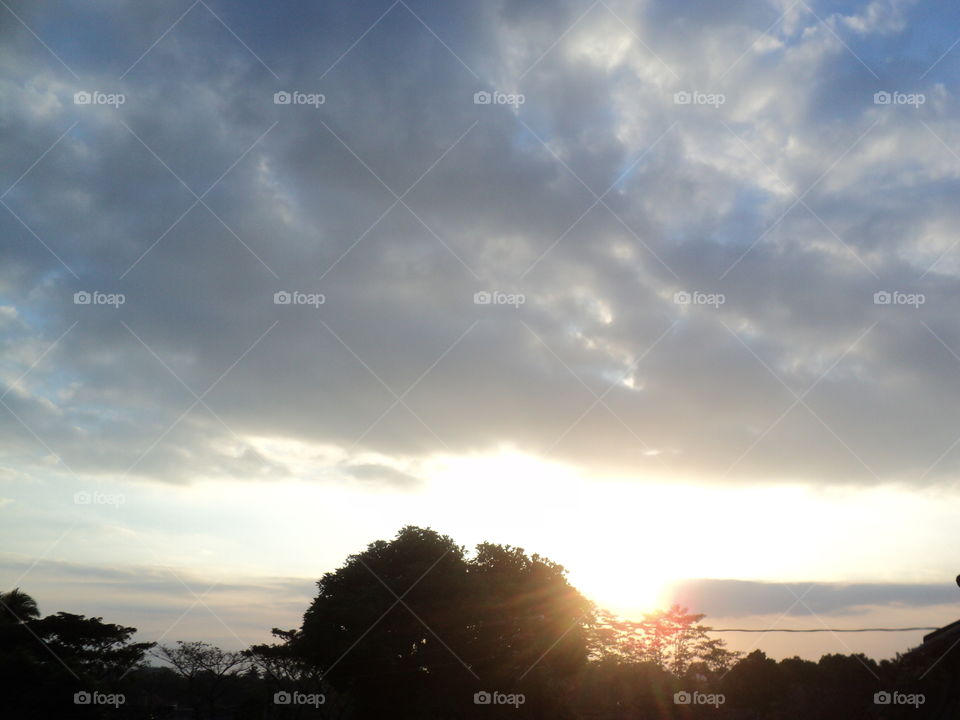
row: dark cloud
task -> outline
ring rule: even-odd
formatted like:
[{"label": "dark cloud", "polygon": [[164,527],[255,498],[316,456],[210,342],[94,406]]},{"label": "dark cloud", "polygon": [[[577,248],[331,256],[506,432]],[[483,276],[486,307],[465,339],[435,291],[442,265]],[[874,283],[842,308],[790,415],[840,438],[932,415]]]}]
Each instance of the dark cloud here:
[{"label": "dark cloud", "polygon": [[348,477],[367,483],[400,489],[412,489],[418,487],[422,482],[419,478],[388,466],[374,463],[343,466],[339,468],[341,473]]},{"label": "dark cloud", "polygon": [[955,604],[959,598],[955,584],[948,580],[938,584],[924,583],[778,583],[754,581],[711,579],[686,580],[673,585],[669,593],[672,601],[712,616],[729,618],[768,615],[808,616],[816,614],[836,616],[862,614],[878,607],[895,608],[918,608]]},{"label": "dark cloud", "polygon": [[[13,309],[3,316],[3,452],[18,468],[103,473],[181,482],[200,477],[285,477],[296,471],[256,450],[253,438],[279,437],[343,449],[356,481],[412,485],[405,474],[365,464],[365,451],[404,461],[511,446],[605,473],[813,482],[950,481],[958,466],[955,378],[960,371],[953,197],[960,164],[937,139],[956,145],[956,101],[940,83],[952,59],[922,80],[909,67],[932,64],[948,44],[918,56],[915,27],[896,44],[913,17],[908,3],[879,2],[826,19],[847,44],[876,60],[875,36],[885,38],[881,84],[813,15],[794,9],[755,48],[749,44],[789,6],[773,2],[758,14],[749,3],[680,9],[662,3],[598,5],[563,35],[587,7],[529,2],[427,5],[296,5],[282,12],[208,4],[248,47],[198,5],[121,79],[121,74],[187,9],[116,1],[106,22],[71,22],[76,4],[60,12],[17,1],[10,5],[80,77],[78,81],[18,23],[4,23],[0,95],[4,189],[29,169],[0,207],[0,305]],[[923,107],[873,105],[873,92],[888,89],[927,93]],[[74,292],[123,292],[127,301],[117,309],[73,304]],[[73,105],[74,91],[124,92],[121,108]],[[675,105],[675,91],[724,92],[723,106]],[[924,305],[875,305],[875,291],[924,293]],[[472,103],[481,88],[525,95],[520,106]],[[322,106],[273,104],[279,90],[324,94]],[[324,294],[323,305],[273,304],[279,290]],[[721,306],[675,304],[677,291],[724,294]],[[480,290],[524,294],[523,305],[473,303]],[[93,42],[114,48],[109,58],[87,50]]]}]

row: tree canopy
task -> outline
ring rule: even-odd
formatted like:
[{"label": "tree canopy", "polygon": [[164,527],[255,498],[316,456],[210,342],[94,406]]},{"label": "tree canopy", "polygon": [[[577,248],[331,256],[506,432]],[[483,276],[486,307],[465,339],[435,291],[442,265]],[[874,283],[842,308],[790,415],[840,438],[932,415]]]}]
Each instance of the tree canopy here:
[{"label": "tree canopy", "polygon": [[[372,542],[363,552],[350,556],[344,565],[319,579],[317,596],[307,611],[301,629],[279,634],[291,654],[313,664],[333,687],[356,698],[358,717],[424,717],[423,713],[458,712],[465,718],[477,711],[472,695],[477,692],[523,693],[528,709],[557,707],[566,682],[588,661],[586,630],[594,612],[591,603],[568,583],[564,567],[515,547],[483,542],[472,556],[448,537],[429,529],[407,526],[393,540]],[[284,651],[276,648],[259,650],[276,655]]]},{"label": "tree canopy", "polygon": [[[340,720],[514,718],[621,720],[629,718],[762,718],[774,720],[876,720],[899,717],[958,717],[957,660],[946,641],[881,663],[861,655],[828,654],[816,662],[795,657],[776,661],[757,649],[742,657],[712,635],[704,615],[676,605],[629,621],[594,606],[569,583],[565,569],[551,560],[510,545],[481,543],[470,551],[433,529],[407,526],[392,539],[375,541],[321,577],[300,628],[274,629],[275,642],[236,651],[196,640],[162,644],[151,656],[165,667],[144,664],[152,643],[134,641],[136,629],[64,611],[42,617],[34,599],[19,589],[0,594],[0,676],[12,690],[3,697],[6,716],[20,718],[88,718],[198,720],[265,720],[269,718],[336,718]],[[92,694],[115,704],[86,703],[78,696]]]}]

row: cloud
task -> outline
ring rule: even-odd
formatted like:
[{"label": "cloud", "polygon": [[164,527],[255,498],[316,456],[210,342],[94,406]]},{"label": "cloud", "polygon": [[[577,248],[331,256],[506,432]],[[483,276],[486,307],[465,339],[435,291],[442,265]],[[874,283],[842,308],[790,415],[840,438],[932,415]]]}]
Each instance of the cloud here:
[{"label": "cloud", "polygon": [[343,466],[339,468],[342,473],[347,476],[365,483],[370,483],[403,489],[414,488],[422,482],[419,478],[387,465],[373,463]]},{"label": "cloud", "polygon": [[895,608],[920,608],[954,604],[957,599],[957,590],[953,583],[835,583],[825,582],[803,583],[784,583],[715,579],[694,579],[675,583],[670,590],[671,601],[711,616],[732,618],[762,615],[777,615],[806,616],[817,614],[837,616],[863,614],[878,607]]},{"label": "cloud", "polygon": [[[958,294],[953,193],[960,170],[956,100],[943,84],[956,60],[949,55],[921,79],[949,42],[916,51],[917,24],[931,22],[910,3],[874,2],[855,15],[814,14],[781,2],[688,5],[614,2],[584,11],[572,3],[295,6],[281,16],[257,7],[212,7],[245,46],[199,5],[125,74],[126,69],[184,12],[117,1],[106,24],[68,4],[61,15],[21,1],[11,6],[79,76],[78,80],[22,27],[5,26],[0,119],[11,139],[0,151],[9,174],[0,223],[9,250],[0,272],[0,344],[12,353],[3,372],[2,451],[21,468],[180,482],[212,477],[290,477],[292,468],[257,451],[251,438],[269,436],[340,449],[355,456],[353,478],[409,485],[403,474],[362,464],[363,452],[390,458],[399,466],[438,454],[465,455],[507,445],[604,474],[763,482],[948,482],[958,469],[955,381],[960,338],[953,321]],[[121,107],[73,104],[79,89],[125,94]],[[923,106],[873,104],[880,89],[927,95]],[[73,304],[79,291],[124,294],[121,306]],[[524,104],[473,104],[479,89],[524,95]],[[924,294],[924,305],[873,303],[877,291]],[[323,94],[323,104],[273,104],[277,91]],[[723,104],[675,104],[677,92],[723,94]],[[524,296],[524,304],[474,304],[477,291]],[[723,303],[677,305],[676,292],[723,295]],[[323,294],[324,302],[274,304],[277,292]]]},{"label": "cloud", "polygon": [[137,627],[139,640],[173,642],[179,638],[203,638],[227,648],[246,648],[252,643],[268,641],[270,627],[296,627],[315,593],[314,580],[303,578],[262,577],[213,577],[181,568],[138,566],[107,566],[44,560],[34,562],[7,555],[0,558],[0,574],[5,580],[5,588],[15,577],[20,588],[35,598],[44,615],[63,611],[103,617],[105,621]]}]

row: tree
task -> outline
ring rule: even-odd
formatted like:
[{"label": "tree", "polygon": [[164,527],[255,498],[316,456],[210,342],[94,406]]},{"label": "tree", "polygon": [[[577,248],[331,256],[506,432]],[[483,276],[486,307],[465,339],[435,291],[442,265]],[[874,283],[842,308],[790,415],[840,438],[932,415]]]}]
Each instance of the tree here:
[{"label": "tree", "polygon": [[0,604],[4,609],[0,614],[0,624],[15,623],[24,623],[39,618],[40,614],[36,601],[30,596],[16,588],[8,592],[0,593]]},{"label": "tree", "polygon": [[318,669],[321,677],[352,698],[359,718],[471,716],[478,711],[472,695],[479,690],[525,693],[527,701],[522,711],[560,716],[564,684],[587,660],[585,629],[593,608],[566,580],[564,568],[536,555],[530,557],[520,548],[483,543],[472,558],[449,537],[428,529],[409,526],[402,529],[392,541],[376,541],[319,580],[317,597],[306,612],[301,630],[286,637],[295,654]]},{"label": "tree", "polygon": [[167,662],[186,680],[195,716],[199,718],[204,716],[212,720],[217,717],[218,707],[228,690],[230,679],[249,667],[249,661],[246,653],[226,651],[208,643],[199,641],[188,642],[178,641],[175,647],[160,645],[158,658]]},{"label": "tree", "polygon": [[95,678],[98,682],[115,681],[142,662],[146,652],[153,647],[155,643],[132,643],[131,639],[137,628],[104,623],[100,617],[91,618],[66,612],[60,612],[30,623],[33,630],[55,656],[76,672]]},{"label": "tree", "polygon": [[405,527],[392,542],[375,541],[363,552],[350,556],[340,569],[325,574],[318,582],[318,594],[305,614],[296,652],[320,671],[321,676],[357,701],[360,715],[388,717],[399,708],[408,708],[429,695],[430,685],[455,687],[469,671],[459,665],[468,647],[468,628],[455,620],[470,600],[464,584],[466,569],[464,549],[448,537],[427,529]]},{"label": "tree", "polygon": [[17,589],[0,596],[4,618],[0,623],[0,674],[9,690],[4,695],[4,707],[9,717],[72,717],[79,713],[85,717],[97,712],[98,708],[74,706],[74,692],[116,692],[124,675],[141,663],[146,652],[154,644],[131,642],[137,629],[103,622],[101,618],[61,612],[41,618],[35,601],[28,595]]},{"label": "tree", "polygon": [[[333,718],[348,717],[351,710],[349,698],[340,694],[323,678],[320,670],[314,665],[300,657],[296,650],[299,634],[298,630],[281,630],[274,627],[272,634],[282,641],[277,644],[268,644],[255,645],[245,652],[252,665],[258,672],[266,687],[266,702],[271,702],[276,692],[312,694],[320,694],[324,696],[323,708],[325,717]],[[299,708],[286,708],[296,714]]]},{"label": "tree", "polygon": [[536,673],[559,678],[569,676],[581,666],[587,654],[586,626],[592,618],[593,607],[565,580],[565,568],[538,555],[527,557],[522,548],[484,543],[478,546],[476,556],[467,566],[474,601],[471,611],[475,617],[476,655],[489,660],[481,660],[478,667],[498,672],[506,678]]},{"label": "tree", "polygon": [[581,718],[672,718],[673,694],[685,688],[681,680],[651,662],[623,662],[610,658],[590,662],[580,675],[576,684],[577,692],[576,707]]},{"label": "tree", "polygon": [[649,613],[640,621],[621,620],[607,611],[598,612],[598,621],[592,629],[592,651],[595,657],[635,663],[649,662],[681,678],[694,669],[700,674],[716,675],[727,670],[738,657],[738,653],[727,650],[722,640],[709,637],[710,627],[700,624],[706,615],[690,613],[686,608],[675,605],[668,610]]},{"label": "tree", "polygon": [[774,716],[773,707],[783,703],[781,679],[782,675],[776,661],[767,657],[765,653],[759,650],[754,650],[737,664],[724,679],[724,691],[734,705],[741,706],[762,713],[763,718]]}]

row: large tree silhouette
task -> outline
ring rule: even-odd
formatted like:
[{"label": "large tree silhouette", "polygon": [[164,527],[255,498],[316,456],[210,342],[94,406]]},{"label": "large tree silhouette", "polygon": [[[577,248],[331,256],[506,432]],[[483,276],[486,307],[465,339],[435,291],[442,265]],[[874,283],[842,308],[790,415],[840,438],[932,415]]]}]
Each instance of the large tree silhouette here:
[{"label": "large tree silhouette", "polygon": [[141,664],[146,652],[154,643],[132,643],[135,628],[103,622],[101,618],[61,612],[41,618],[36,602],[27,594],[17,589],[0,595],[2,619],[0,623],[0,674],[8,691],[4,695],[4,709],[9,717],[27,718],[64,717],[96,717],[102,709],[74,704],[74,694],[78,692],[117,692],[122,677]]},{"label": "large tree silhouette", "polygon": [[591,615],[591,604],[569,585],[562,567],[536,555],[527,556],[523,549],[486,543],[479,546],[472,558],[449,537],[429,529],[407,526],[393,540],[372,542],[363,552],[350,556],[342,567],[324,575],[318,583],[318,595],[306,613],[300,631],[279,633],[293,653],[316,666],[325,680],[354,699],[358,718],[469,717],[480,711],[488,718],[504,709],[474,705],[474,693],[482,690],[525,694],[525,704],[518,710],[510,705],[511,717],[552,714],[560,718],[566,683],[587,660],[584,627]]}]

